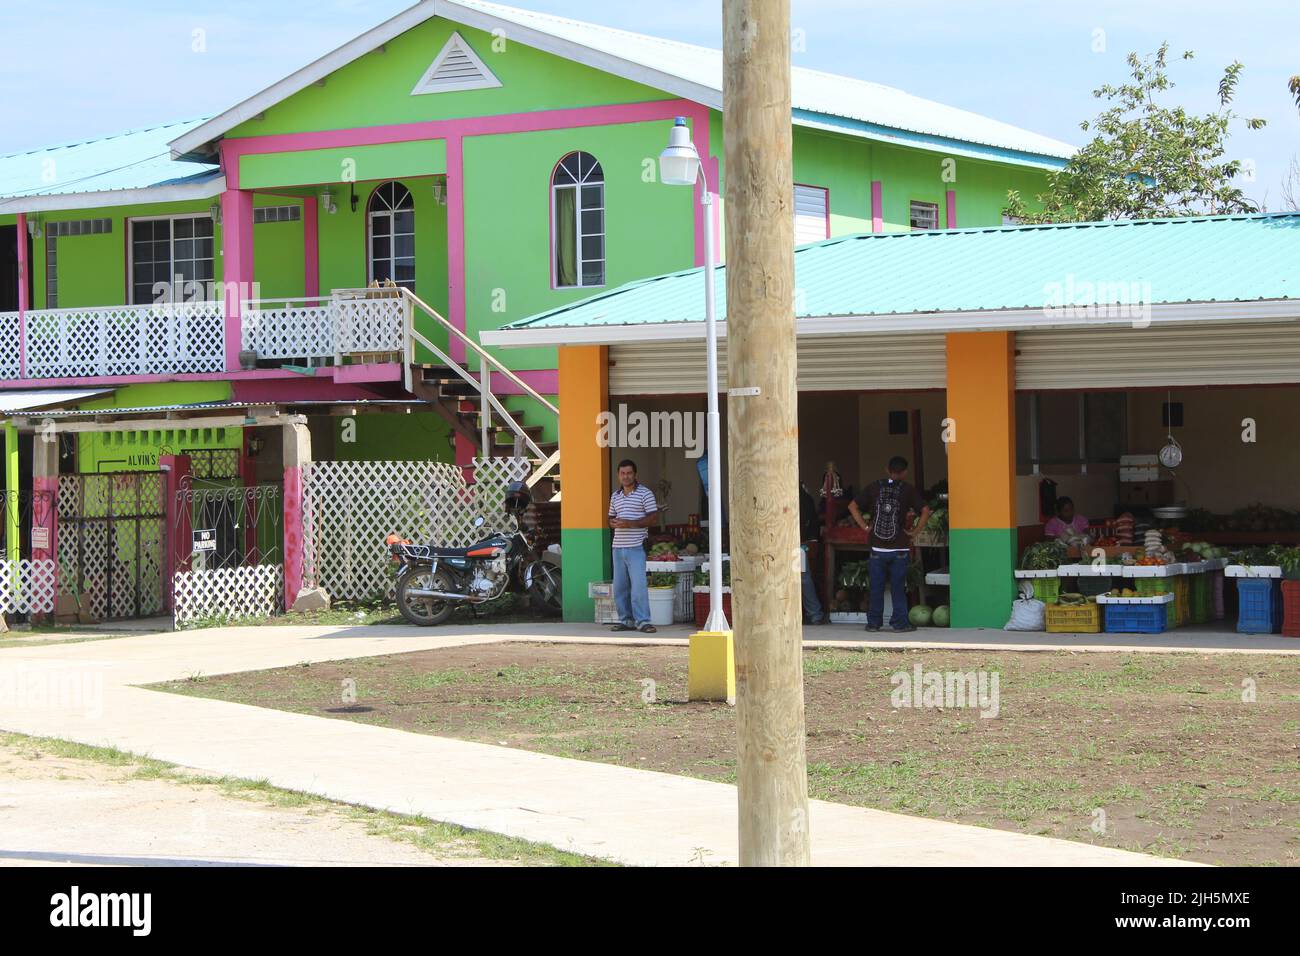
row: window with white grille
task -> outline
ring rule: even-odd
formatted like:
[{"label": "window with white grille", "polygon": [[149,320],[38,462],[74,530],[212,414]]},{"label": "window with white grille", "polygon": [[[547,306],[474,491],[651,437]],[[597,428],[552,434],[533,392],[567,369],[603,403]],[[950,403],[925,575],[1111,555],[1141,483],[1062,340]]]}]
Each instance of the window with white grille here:
[{"label": "window with white grille", "polygon": [[298,221],[301,217],[301,207],[297,205],[283,205],[281,206],[270,206],[258,207],[254,209],[254,224],[273,222]]},{"label": "window with white grille", "polygon": [[381,281],[391,278],[397,285],[415,291],[415,213],[413,196],[402,183],[388,182],[376,188],[369,199],[368,212],[370,240],[369,279]]},{"label": "window with white grille", "polygon": [[938,229],[938,205],[934,203],[911,201],[910,206],[910,225],[913,230],[931,230]]},{"label": "window with white grille", "polygon": [[100,219],[59,221],[47,223],[46,228],[47,234],[52,237],[74,236],[112,233],[112,220],[107,218]]},{"label": "window with white grille", "polygon": [[828,202],[828,190],[822,187],[794,184],[794,229],[796,245],[824,240],[830,237]]},{"label": "window with white grille", "polygon": [[600,286],[605,283],[605,223],[603,171],[599,162],[591,155],[583,152],[573,152],[564,157],[555,169],[552,179],[552,222],[553,280],[556,287],[577,287]]},{"label": "window with white grille", "polygon": [[160,291],[159,284],[165,284],[171,299],[192,298],[192,291],[185,288],[188,283],[210,283],[213,279],[213,265],[214,251],[212,218],[205,214],[198,216],[181,216],[131,220],[129,224],[130,238],[131,303],[142,304],[157,301]]},{"label": "window with white grille", "polygon": [[470,46],[458,33],[453,33],[412,91],[412,95],[418,95],[500,87],[501,83]]}]

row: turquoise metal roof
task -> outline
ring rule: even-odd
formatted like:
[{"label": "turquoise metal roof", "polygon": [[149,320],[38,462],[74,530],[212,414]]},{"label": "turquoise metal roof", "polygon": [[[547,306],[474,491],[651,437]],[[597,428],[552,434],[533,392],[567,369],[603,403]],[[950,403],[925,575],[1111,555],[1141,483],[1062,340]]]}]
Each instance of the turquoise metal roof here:
[{"label": "turquoise metal roof", "polygon": [[[1300,213],[1287,213],[851,235],[803,246],[795,250],[797,317],[859,316],[1041,308],[1069,304],[1235,302],[1300,298]],[[703,321],[704,271],[698,268],[637,281],[505,326],[502,332]],[[716,286],[719,317],[726,316],[725,267],[718,267]]]},{"label": "turquoise metal roof", "polygon": [[9,199],[117,191],[205,182],[220,175],[216,165],[171,160],[168,142],[202,124],[206,119],[200,119],[151,127],[106,137],[0,156],[0,199]]}]

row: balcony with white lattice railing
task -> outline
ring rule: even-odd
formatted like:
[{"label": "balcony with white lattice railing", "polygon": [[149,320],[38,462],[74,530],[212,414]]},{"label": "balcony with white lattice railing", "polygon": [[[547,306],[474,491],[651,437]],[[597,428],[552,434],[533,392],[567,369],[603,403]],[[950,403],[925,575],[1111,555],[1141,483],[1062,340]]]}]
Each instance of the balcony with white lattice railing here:
[{"label": "balcony with white lattice railing", "polygon": [[110,379],[221,373],[301,363],[311,365],[398,361],[405,352],[410,305],[392,289],[340,289],[325,297],[247,301],[241,304],[239,362],[227,358],[227,319],[222,301],[207,301],[51,309],[0,313],[0,381],[36,382],[41,380]]}]

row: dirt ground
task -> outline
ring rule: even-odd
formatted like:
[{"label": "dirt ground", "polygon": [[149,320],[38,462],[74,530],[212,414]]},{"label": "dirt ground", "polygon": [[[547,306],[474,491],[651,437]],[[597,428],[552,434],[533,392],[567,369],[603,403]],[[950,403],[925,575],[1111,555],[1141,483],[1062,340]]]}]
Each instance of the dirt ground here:
[{"label": "dirt ground", "polygon": [[560,863],[561,854],[491,835],[469,833],[442,825],[352,807],[243,781],[207,779],[194,771],[75,744],[0,734],[0,866],[84,865],[143,866],[215,866],[238,865],[303,866],[489,866]]},{"label": "dirt ground", "polygon": [[[817,798],[1221,864],[1296,865],[1300,857],[1300,659],[1272,656],[825,649],[805,652],[809,793]],[[157,685],[160,689],[723,781],[734,780],[734,709],[724,704],[687,703],[685,647],[555,645],[510,643],[426,651]],[[950,698],[916,701],[940,706],[906,707],[896,673],[914,677],[920,665],[922,690],[930,673],[985,673],[985,706],[996,699],[997,712]]]}]

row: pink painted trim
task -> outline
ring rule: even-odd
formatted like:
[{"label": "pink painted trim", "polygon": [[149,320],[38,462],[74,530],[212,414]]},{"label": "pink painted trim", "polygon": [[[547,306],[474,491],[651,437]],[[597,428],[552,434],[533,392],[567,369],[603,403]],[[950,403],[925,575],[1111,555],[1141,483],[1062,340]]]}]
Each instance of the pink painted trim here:
[{"label": "pink painted trim", "polygon": [[[463,332],[467,331],[465,225],[463,166],[463,141],[460,134],[452,132],[446,138],[447,244],[448,319],[454,327]],[[453,336],[449,344],[449,354],[454,361],[463,362],[465,358],[465,345]]]},{"label": "pink painted trim", "polygon": [[284,572],[284,597],[286,610],[291,608],[303,585],[304,553],[304,540],[302,476],[300,466],[286,466],[284,470],[283,483]]},{"label": "pink painted trim", "polygon": [[239,357],[242,333],[240,314],[241,300],[252,287],[254,279],[253,218],[253,193],[228,189],[221,195],[222,217],[222,231],[223,283],[225,294],[226,370],[233,372],[240,368]]},{"label": "pink painted trim", "polygon": [[947,229],[953,229],[957,228],[957,199],[955,190],[947,190],[946,195],[946,205]]},{"label": "pink painted trim", "polygon": [[304,237],[304,295],[310,297],[319,296],[319,225],[318,221],[319,207],[317,200],[311,196],[304,198],[302,210]]},{"label": "pink painted trim", "polygon": [[[543,395],[559,395],[559,370],[524,370],[514,373],[535,391]],[[500,372],[493,372],[491,378],[491,391],[497,395],[512,395],[527,394]]]},{"label": "pink painted trim", "polygon": [[[123,385],[150,383],[173,382],[273,380],[294,381],[335,380],[336,366],[317,367],[315,376],[305,376],[280,369],[262,369],[207,373],[72,377],[41,379],[17,379],[0,381],[0,391],[20,388],[43,387],[74,387]],[[397,363],[374,363],[363,367],[374,369],[375,380],[394,380],[401,378],[401,365]]]},{"label": "pink painted trim", "polygon": [[19,377],[26,377],[25,323],[25,312],[30,309],[29,292],[29,272],[30,266],[28,254],[27,229],[27,215],[21,212],[16,215],[16,245],[18,280],[19,344]]},{"label": "pink painted trim", "polygon": [[871,184],[872,226],[871,230],[874,234],[883,232],[883,205],[882,182],[874,179]]},{"label": "pink painted trim", "polygon": [[362,364],[335,366],[333,378],[336,383],[347,383],[393,381],[401,381],[403,377],[402,367],[395,363],[368,363]]}]

